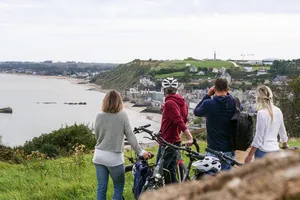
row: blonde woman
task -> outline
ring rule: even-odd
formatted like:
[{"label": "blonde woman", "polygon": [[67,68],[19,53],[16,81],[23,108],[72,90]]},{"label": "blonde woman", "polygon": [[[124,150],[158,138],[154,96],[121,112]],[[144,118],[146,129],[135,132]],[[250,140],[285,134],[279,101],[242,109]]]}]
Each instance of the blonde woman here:
[{"label": "blonde woman", "polygon": [[258,88],[256,101],[257,105],[257,111],[256,134],[252,143],[250,152],[249,153],[245,160],[245,164],[251,162],[253,155],[257,158],[261,158],[265,156],[268,152],[275,152],[279,151],[279,146],[277,138],[279,134],[282,145],[282,147],[287,147],[288,136],[287,135],[281,110],[273,104],[273,94],[270,88],[264,85],[263,85]]},{"label": "blonde woman", "polygon": [[115,90],[111,90],[106,95],[102,103],[102,112],[97,115],[95,123],[95,136],[97,141],[93,160],[96,169],[97,181],[98,182],[97,189],[97,200],[105,200],[106,196],[109,174],[114,182],[114,191],[113,200],[121,200],[124,187],[125,178],[124,163],[124,157],[123,153],[124,149],[124,137],[125,135],[131,145],[138,155],[142,156],[146,159],[152,155],[142,149],[133,133],[127,114],[123,110],[122,112],[123,106],[122,99],[119,93]]}]

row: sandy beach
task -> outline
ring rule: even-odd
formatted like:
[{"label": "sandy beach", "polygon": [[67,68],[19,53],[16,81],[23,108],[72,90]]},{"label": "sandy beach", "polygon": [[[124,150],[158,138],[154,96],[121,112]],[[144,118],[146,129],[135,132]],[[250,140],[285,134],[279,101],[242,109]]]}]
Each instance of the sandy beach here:
[{"label": "sandy beach", "polygon": [[[88,89],[86,90],[91,90],[103,93],[106,93],[110,90],[108,89],[101,89],[103,88],[99,85],[98,85],[91,83],[87,80],[69,77],[61,76],[44,76],[28,74],[20,74],[12,73],[14,74],[8,73],[1,73],[3,74],[7,74],[17,76],[26,76],[39,77],[45,79],[52,79],[65,80],[70,82],[73,84],[82,86],[86,88]],[[160,123],[161,121],[161,114],[151,113],[142,113],[140,112],[146,108],[147,107],[133,107],[134,104],[133,104],[129,102],[125,102],[124,105],[125,108],[138,112],[143,116],[144,116],[148,119],[154,122]]]},{"label": "sandy beach", "polygon": [[[139,113],[143,116],[144,116],[148,119],[154,122],[161,123],[161,114],[153,113],[146,113],[140,112],[146,108],[147,107],[134,107],[133,108],[134,104],[129,102],[124,102],[124,107],[128,109],[132,110]],[[77,84],[85,87],[89,90],[97,91],[102,93],[106,93],[110,90],[108,89],[102,89],[100,85],[98,85],[91,83],[83,83],[81,82],[86,82],[85,80],[72,78],[64,77],[67,79],[65,80],[69,80],[72,84]],[[83,84],[80,84],[81,83]]]}]

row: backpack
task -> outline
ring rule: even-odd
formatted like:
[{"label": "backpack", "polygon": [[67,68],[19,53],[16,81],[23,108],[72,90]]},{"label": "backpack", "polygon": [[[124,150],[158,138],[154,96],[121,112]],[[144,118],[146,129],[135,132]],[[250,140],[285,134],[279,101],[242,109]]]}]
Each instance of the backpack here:
[{"label": "backpack", "polygon": [[233,123],[233,136],[231,139],[233,146],[234,150],[238,150],[245,151],[249,148],[253,141],[255,131],[254,126],[254,122],[253,115],[243,112],[239,109],[241,108],[239,99],[238,98],[234,98],[236,108],[235,113],[231,119]]},{"label": "backpack", "polygon": [[138,199],[142,191],[142,189],[144,185],[148,178],[152,176],[152,170],[148,165],[147,161],[139,161],[135,163],[134,168],[134,183],[133,192],[136,200],[137,199]]}]

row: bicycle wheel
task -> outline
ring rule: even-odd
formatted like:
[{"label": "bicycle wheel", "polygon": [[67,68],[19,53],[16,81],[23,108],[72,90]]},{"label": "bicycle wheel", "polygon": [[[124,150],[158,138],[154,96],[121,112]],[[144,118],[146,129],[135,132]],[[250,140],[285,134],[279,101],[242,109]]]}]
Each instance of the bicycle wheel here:
[{"label": "bicycle wheel", "polygon": [[129,200],[133,200],[135,199],[133,191],[134,182],[134,178],[132,174],[132,172],[133,164],[125,166],[125,182],[123,195],[123,199]]}]

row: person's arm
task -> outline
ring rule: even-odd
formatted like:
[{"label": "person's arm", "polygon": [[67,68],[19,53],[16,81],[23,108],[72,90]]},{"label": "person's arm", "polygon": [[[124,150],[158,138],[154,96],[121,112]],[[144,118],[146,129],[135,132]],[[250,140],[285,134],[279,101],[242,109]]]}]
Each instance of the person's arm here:
[{"label": "person's arm", "polygon": [[265,137],[266,128],[267,126],[266,121],[264,117],[264,113],[260,112],[258,112],[257,116],[256,129],[256,133],[253,141],[251,145],[251,149],[247,156],[245,160],[245,164],[246,163],[252,162],[251,161],[257,149],[261,147],[263,145],[264,135]]},{"label": "person's arm", "polygon": [[144,151],[145,152],[139,144],[136,137],[133,132],[130,124],[129,119],[126,113],[124,113],[124,133],[129,143],[138,155],[143,155]]},{"label": "person's arm", "polygon": [[190,129],[187,129],[182,133],[186,136],[187,140],[185,143],[186,145],[191,146],[193,143],[193,138],[189,130]]},{"label": "person's arm", "polygon": [[248,157],[246,157],[244,162],[246,163],[250,163],[252,160],[253,156],[255,153],[257,149],[257,148],[252,146],[247,156]]},{"label": "person's arm", "polygon": [[180,115],[180,110],[178,106],[175,102],[171,101],[167,101],[165,104],[165,108],[168,112],[168,116],[172,122],[178,126],[181,132],[185,135],[187,139],[186,144],[188,145],[192,145],[193,141],[193,138],[185,123],[183,118],[181,114]]},{"label": "person's arm", "polygon": [[287,134],[284,123],[283,116],[282,117],[281,124],[279,130],[280,142],[282,143],[282,147],[285,148],[289,146],[287,144],[288,138]]},{"label": "person's arm", "polygon": [[98,114],[95,121],[94,131],[95,135],[95,138],[98,139],[100,130],[100,125],[98,123],[99,119],[97,119],[101,116]]},{"label": "person's arm", "polygon": [[214,86],[210,88],[208,92],[200,102],[199,102],[194,110],[194,115],[197,116],[201,117],[205,117],[207,110],[207,109],[204,104],[205,100],[211,99],[211,96],[213,96],[215,92],[215,90]]},{"label": "person's arm", "polygon": [[194,110],[194,114],[195,116],[204,117],[206,113],[206,107],[204,105],[204,101],[208,99],[212,99],[211,98],[208,94],[206,94],[203,99],[199,102]]},{"label": "person's arm", "polygon": [[182,132],[186,131],[187,127],[185,123],[183,118],[180,113],[180,109],[177,104],[173,101],[167,101],[164,108],[167,112],[168,113],[167,115],[170,120],[179,127],[180,131]]}]

